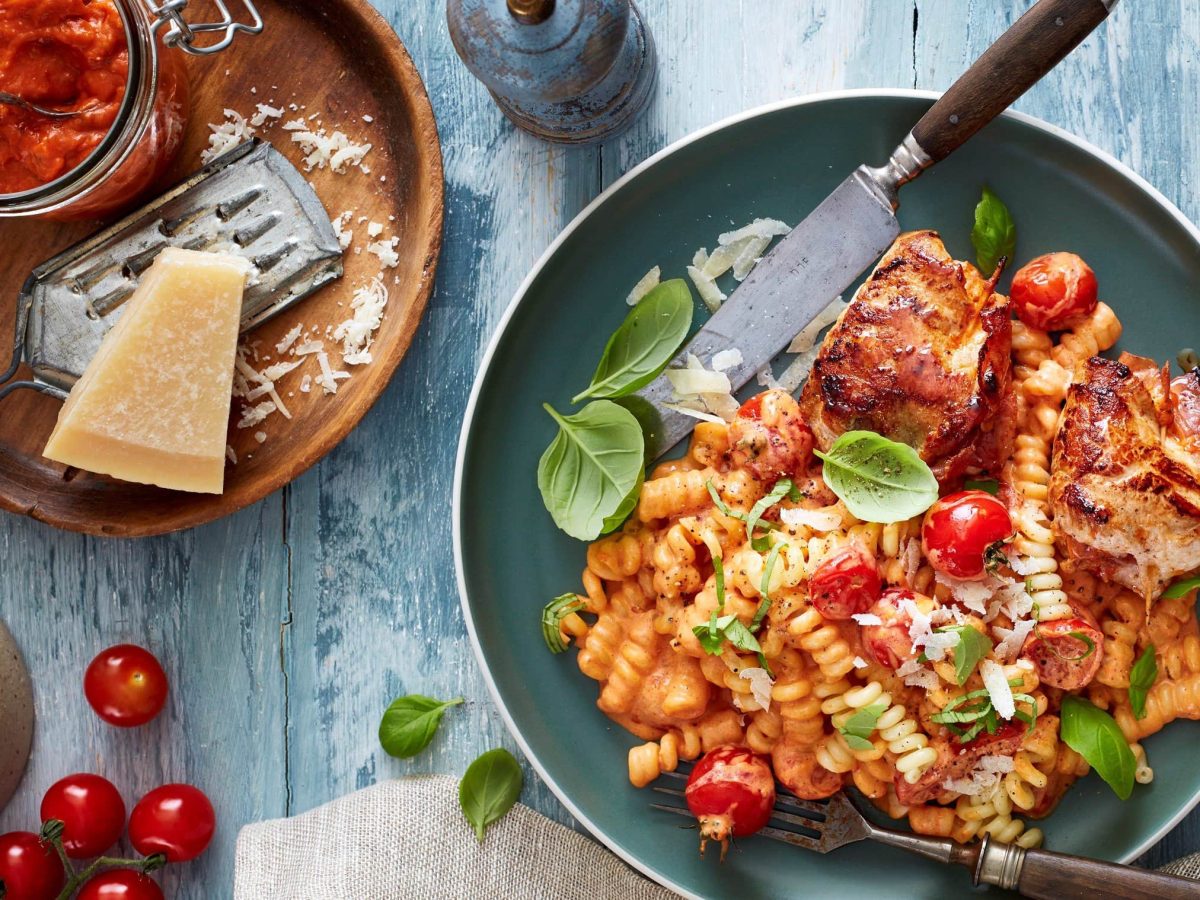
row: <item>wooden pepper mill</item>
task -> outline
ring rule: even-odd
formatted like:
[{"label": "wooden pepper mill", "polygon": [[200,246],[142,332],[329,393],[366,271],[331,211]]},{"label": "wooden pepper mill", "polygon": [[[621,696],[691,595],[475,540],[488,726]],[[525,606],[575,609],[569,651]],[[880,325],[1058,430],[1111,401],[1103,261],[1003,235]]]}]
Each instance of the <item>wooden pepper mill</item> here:
[{"label": "wooden pepper mill", "polygon": [[632,0],[448,0],[447,12],[451,37],[458,53],[472,73],[484,83],[505,115],[522,129],[542,139],[564,143],[587,143],[602,140],[628,127],[648,104],[656,79],[656,58],[652,38]]}]

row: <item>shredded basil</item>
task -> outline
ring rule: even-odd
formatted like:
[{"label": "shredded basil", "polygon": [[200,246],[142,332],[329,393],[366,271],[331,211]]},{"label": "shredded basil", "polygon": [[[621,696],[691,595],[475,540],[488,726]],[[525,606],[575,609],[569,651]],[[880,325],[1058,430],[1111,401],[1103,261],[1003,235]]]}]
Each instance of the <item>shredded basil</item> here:
[{"label": "shredded basil", "polygon": [[975,209],[971,240],[975,250],[978,268],[985,278],[990,277],[1003,260],[1012,260],[1015,251],[1016,239],[1016,228],[1008,208],[991,189],[985,186],[980,200]]},{"label": "shredded basil", "polygon": [[1147,695],[1157,678],[1158,672],[1156,657],[1156,649],[1154,644],[1149,644],[1130,670],[1128,694],[1130,703],[1135,719],[1140,720],[1144,718],[1146,714],[1145,708]]},{"label": "shredded basil", "polygon": [[838,729],[843,736],[851,750],[867,751],[872,749],[873,745],[869,739],[880,717],[888,709],[888,703],[882,699],[868,706],[855,711]]},{"label": "shredded basil", "polygon": [[1127,740],[1112,716],[1081,697],[1071,694],[1064,694],[1061,707],[1060,734],[1063,741],[1082,756],[1122,800],[1128,799],[1132,792],[1136,767],[1136,760]]},{"label": "shredded basil", "polygon": [[964,483],[964,490],[981,490],[994,496],[998,495],[1000,486],[998,481],[994,479],[983,479],[975,480],[967,479]]},{"label": "shredded basil", "polygon": [[[950,701],[942,711],[931,716],[931,721],[946,725],[960,743],[968,743],[985,730],[990,734],[995,734],[1000,726],[1000,718],[994,707],[988,690],[981,689],[967,693]],[[1029,704],[1034,712],[1028,713],[1018,709],[1014,713],[1014,717],[1026,723],[1031,729],[1036,721],[1036,700],[1026,693],[1014,693],[1013,698],[1015,703]],[[1013,681],[1014,686],[1021,682]]]},{"label": "shredded basil", "polygon": [[1200,586],[1200,576],[1188,578],[1179,580],[1170,585],[1160,596],[1164,599],[1180,599]]},{"label": "shredded basil", "polygon": [[787,544],[781,542],[772,547],[764,562],[764,567],[760,587],[760,594],[762,599],[750,626],[752,631],[757,631],[764,619],[771,605],[769,592],[771,577],[780,552]]},{"label": "shredded basil", "polygon": [[752,507],[746,519],[746,530],[753,549],[759,552],[765,552],[768,548],[759,541],[766,541],[765,535],[760,539],[755,538],[754,532],[764,514],[774,505],[790,495],[794,489],[794,485],[790,479],[782,479],[777,482],[769,493],[758,500]]},{"label": "shredded basil", "polygon": [[956,683],[961,686],[966,683],[978,664],[993,649],[993,643],[989,637],[970,625],[939,627],[940,632],[956,632],[959,636],[959,642],[952,650],[954,659]]},{"label": "shredded basil", "polygon": [[842,500],[853,515],[864,521],[888,524],[907,520],[926,511],[938,498],[938,483],[929,467],[911,447],[868,431],[849,431],[840,436],[826,453],[814,451],[823,462],[823,478],[827,486]]},{"label": "shredded basil", "polygon": [[[722,515],[739,520],[748,525],[749,521],[749,516],[732,509],[723,501],[711,479],[706,481],[707,490],[715,506]],[[769,531],[779,529],[775,523],[759,519],[754,525]],[[750,528],[747,526],[747,534],[750,535]]]},{"label": "shredded basil", "polygon": [[571,614],[585,608],[585,602],[574,593],[569,593],[561,595],[548,603],[542,611],[541,624],[544,641],[550,651],[555,654],[562,653],[568,648],[562,638],[561,627],[562,620]]}]

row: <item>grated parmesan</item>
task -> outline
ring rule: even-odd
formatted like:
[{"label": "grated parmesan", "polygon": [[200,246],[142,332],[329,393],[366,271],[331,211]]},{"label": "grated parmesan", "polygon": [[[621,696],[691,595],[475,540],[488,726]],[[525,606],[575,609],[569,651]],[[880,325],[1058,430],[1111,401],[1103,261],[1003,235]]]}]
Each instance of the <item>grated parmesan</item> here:
[{"label": "grated parmesan", "polygon": [[338,324],[331,337],[342,342],[343,363],[349,365],[363,365],[372,362],[370,350],[376,330],[381,326],[384,309],[388,300],[388,293],[381,277],[377,276],[366,285],[356,289],[351,300],[352,317]]},{"label": "grated parmesan", "polygon": [[305,156],[302,162],[306,170],[329,168],[333,172],[343,174],[349,166],[358,166],[371,150],[373,145],[369,143],[361,144],[354,143],[339,129],[329,135],[323,127],[313,131],[302,121],[300,129],[289,128],[294,122],[285,123],[284,129],[291,131],[291,141],[299,145]]},{"label": "grated parmesan", "polygon": [[222,111],[225,118],[223,122],[209,125],[210,133],[208,147],[201,152],[201,163],[206,164],[254,136],[255,130],[237,110],[227,108]]},{"label": "grated parmesan", "polygon": [[281,340],[276,345],[276,353],[283,353],[287,351],[294,345],[301,335],[303,327],[302,324],[297,324],[285,334]]},{"label": "grated parmesan", "polygon": [[710,364],[713,370],[719,372],[724,372],[732,368],[739,366],[743,363],[743,356],[740,350],[735,348],[715,352],[710,360]]},{"label": "grated parmesan", "polygon": [[738,674],[740,678],[749,682],[751,693],[758,705],[764,710],[770,710],[771,690],[774,682],[770,675],[764,668],[756,667],[742,669]]},{"label": "grated parmesan", "polygon": [[868,663],[860,656],[855,656],[852,662],[855,668],[859,669],[868,667]]},{"label": "grated parmesan", "polygon": [[990,659],[985,659],[980,662],[979,670],[995,710],[1000,717],[1007,720],[1012,718],[1015,712],[1015,703],[1010,685],[1003,669],[998,663]]},{"label": "grated parmesan", "polygon": [[818,509],[792,508],[782,508],[779,513],[781,522],[790,527],[807,527],[822,533],[831,531],[842,524],[843,517],[839,506],[835,506]]},{"label": "grated parmesan", "polygon": [[399,242],[399,237],[394,236],[387,239],[370,243],[366,248],[367,252],[378,257],[383,268],[395,268],[399,262],[399,255],[394,251]]},{"label": "grated parmesan", "polygon": [[860,626],[879,625],[883,625],[882,620],[878,615],[867,613],[860,613],[858,614],[852,614],[851,618]]},{"label": "grated parmesan", "polygon": [[630,306],[634,306],[659,284],[661,279],[661,268],[656,265],[651,269],[634,285],[626,299],[626,303]]}]

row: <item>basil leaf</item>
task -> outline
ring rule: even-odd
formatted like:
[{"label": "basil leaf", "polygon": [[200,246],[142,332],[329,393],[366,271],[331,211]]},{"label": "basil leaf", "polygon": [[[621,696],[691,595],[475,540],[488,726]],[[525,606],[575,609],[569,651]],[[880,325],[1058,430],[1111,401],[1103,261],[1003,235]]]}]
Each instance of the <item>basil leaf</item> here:
[{"label": "basil leaf", "polygon": [[712,561],[714,568],[716,597],[718,602],[718,611],[723,612],[726,600],[724,575],[723,568],[723,559],[720,557],[714,557]]},{"label": "basil leaf", "polygon": [[1148,692],[1155,682],[1158,674],[1155,645],[1149,644],[1130,670],[1128,693],[1130,704],[1136,720],[1142,720],[1146,714],[1145,705]]},{"label": "basil leaf", "polygon": [[952,649],[955,666],[955,678],[958,685],[964,685],[979,662],[992,650],[993,644],[989,637],[968,624],[937,629],[946,632],[958,632],[960,642]]},{"label": "basil leaf", "polygon": [[1179,599],[1183,597],[1200,586],[1200,576],[1190,578],[1182,579],[1175,582],[1166,589],[1161,596],[1164,599]]},{"label": "basil leaf", "polygon": [[614,398],[627,395],[650,383],[663,371],[685,339],[691,325],[694,307],[690,290],[683,279],[674,279],[658,284],[632,309],[622,324],[610,337],[589,387],[571,400],[576,403],[586,398]]},{"label": "basil leaf", "polygon": [[707,624],[694,626],[693,631],[705,652],[709,655],[721,655],[724,640],[723,626],[722,622],[728,623],[734,616],[723,616],[719,618],[717,612],[713,611]]},{"label": "basil leaf", "polygon": [[873,746],[869,739],[880,717],[888,709],[888,703],[880,700],[868,706],[860,709],[853,713],[838,729],[851,749],[864,751],[871,750]]},{"label": "basil leaf", "polygon": [[929,467],[912,448],[869,431],[849,431],[840,436],[826,453],[814,451],[823,461],[823,478],[826,484],[846,505],[852,514],[864,521],[887,524],[905,521],[926,511],[938,499],[938,483]]},{"label": "basil leaf", "polygon": [[[752,507],[746,519],[746,525],[747,537],[754,543],[754,531],[760,523],[761,518],[769,508],[789,496],[794,489],[794,485],[790,479],[780,479],[769,493],[758,500]],[[764,552],[762,549],[757,552]]]},{"label": "basil leaf", "polygon": [[964,490],[981,490],[994,496],[999,494],[999,482],[994,479],[983,479],[977,480],[967,479],[964,483]]},{"label": "basil leaf", "polygon": [[1132,791],[1136,766],[1135,758],[1120,728],[1111,716],[1085,699],[1071,694],[1066,694],[1062,697],[1060,734],[1063,741],[1082,756],[1110,786],[1121,800],[1128,799]]},{"label": "basil leaf", "polygon": [[982,197],[975,209],[974,226],[971,233],[971,240],[975,250],[977,266],[986,279],[994,272],[1002,258],[1013,259],[1016,242],[1016,228],[1007,207],[991,189],[985,186],[982,191]]},{"label": "basil leaf", "polygon": [[644,473],[644,437],[640,426],[633,414],[611,401],[600,400],[589,403],[575,416],[562,416],[546,403],[542,405],[560,427],[559,433],[540,459],[538,470],[538,485],[545,505],[559,528],[579,540],[590,541],[620,525],[636,504]]},{"label": "basil leaf", "polygon": [[734,616],[730,622],[724,626],[725,639],[736,648],[745,652],[761,653],[761,647],[755,637],[741,621]]},{"label": "basil leaf", "polygon": [[459,790],[460,806],[466,818],[473,828],[479,841],[483,841],[486,828],[506,814],[518,799],[523,783],[523,775],[519,764],[509,751],[499,748],[482,753],[467,769],[460,783]]},{"label": "basil leaf", "polygon": [[447,701],[441,701],[421,695],[413,694],[395,699],[385,712],[380,723],[378,733],[381,746],[391,757],[408,758],[416,755],[430,744],[446,709],[463,703],[464,699],[460,697]]},{"label": "basil leaf", "polygon": [[558,596],[545,606],[542,612],[541,623],[544,642],[552,653],[557,654],[564,652],[567,648],[562,638],[561,627],[562,620],[571,614],[585,608],[586,604],[579,596],[573,593],[569,593]]},{"label": "basil leaf", "polygon": [[787,545],[781,542],[771,549],[765,560],[760,587],[760,594],[762,598],[751,623],[751,631],[757,631],[761,625],[770,607],[771,603],[769,592],[771,577],[781,549]]}]

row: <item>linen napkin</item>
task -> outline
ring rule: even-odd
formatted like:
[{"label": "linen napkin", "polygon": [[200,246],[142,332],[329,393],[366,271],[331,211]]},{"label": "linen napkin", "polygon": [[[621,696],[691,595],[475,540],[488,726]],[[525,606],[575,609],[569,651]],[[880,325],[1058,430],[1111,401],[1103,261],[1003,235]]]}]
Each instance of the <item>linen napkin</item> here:
[{"label": "linen napkin", "polygon": [[[485,843],[479,844],[458,807],[458,780],[447,776],[418,776],[377,784],[295,817],[248,825],[239,833],[236,857],[234,900],[375,900],[379,898],[421,900],[470,897],[485,900],[595,900],[667,900],[675,895],[639,875],[603,846],[519,804],[488,829]],[[1166,865],[1161,871],[1200,879],[1199,852]]]},{"label": "linen napkin", "polygon": [[234,900],[353,900],[471,898],[506,900],[596,900],[600,898],[663,900],[676,896],[637,874],[606,848],[520,804],[489,828],[481,845],[459,808],[457,779],[446,776],[419,776],[379,783],[292,818],[262,822],[243,827],[236,846]]}]

